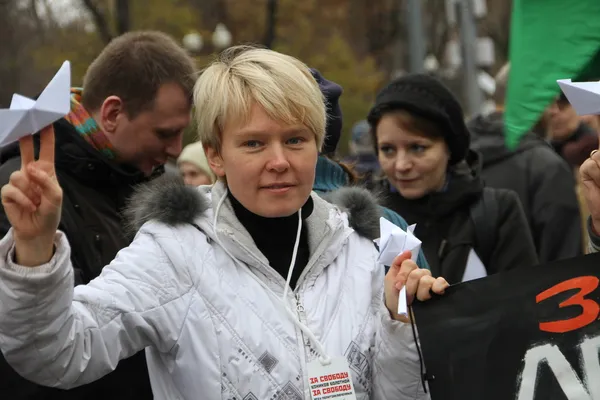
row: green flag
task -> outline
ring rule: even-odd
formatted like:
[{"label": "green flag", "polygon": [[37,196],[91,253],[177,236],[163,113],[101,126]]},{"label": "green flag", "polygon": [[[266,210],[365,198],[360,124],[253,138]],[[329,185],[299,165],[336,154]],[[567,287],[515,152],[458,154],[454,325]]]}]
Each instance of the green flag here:
[{"label": "green flag", "polygon": [[509,50],[510,70],[505,107],[506,141],[509,148],[514,149],[518,144],[521,137],[533,127],[553,100],[561,92],[556,80],[570,78],[576,81],[600,79],[600,20],[600,0],[513,0]]}]

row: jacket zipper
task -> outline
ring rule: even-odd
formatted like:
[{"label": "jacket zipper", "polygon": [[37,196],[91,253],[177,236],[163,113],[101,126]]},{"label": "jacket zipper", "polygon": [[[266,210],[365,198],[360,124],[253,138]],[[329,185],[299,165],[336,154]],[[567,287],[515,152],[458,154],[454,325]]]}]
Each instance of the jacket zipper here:
[{"label": "jacket zipper", "polygon": [[299,317],[300,322],[304,324],[305,324],[306,317],[305,310],[300,300],[300,297],[298,293],[295,294],[296,304],[296,310]]},{"label": "jacket zipper", "polygon": [[[307,337],[306,339],[302,330],[298,328],[296,328],[299,333],[299,338],[298,343],[300,350],[301,348],[300,358],[302,374],[302,386],[304,389],[304,395],[306,399],[310,399],[310,395],[308,389],[308,379],[307,356],[307,346],[310,350],[310,345],[311,344],[307,343],[308,339]],[[296,302],[296,313],[300,322],[306,326],[306,315],[304,306],[302,304],[299,293],[295,293],[294,295]]]},{"label": "jacket zipper", "polygon": [[[301,364],[303,386],[305,399],[311,399],[308,384],[308,377],[307,358],[308,360],[307,349],[310,353],[312,346],[309,339],[305,337],[303,332],[300,328],[296,327],[297,332],[299,332],[298,341],[298,345],[301,352],[299,356]],[[294,296],[296,309],[296,313],[300,322],[306,326],[306,316],[305,309],[301,301],[300,296],[297,290],[290,291]],[[265,266],[259,258],[251,251],[233,237],[232,240],[253,257],[261,266]],[[309,266],[312,270],[313,264],[309,261],[297,282],[296,289],[299,287],[305,276],[309,271]],[[283,281],[280,275],[275,272],[272,268],[266,266],[267,271],[277,280]],[[225,232],[230,239],[233,235],[227,232]],[[249,265],[248,268],[252,268]],[[285,286],[285,282],[282,286]]]}]

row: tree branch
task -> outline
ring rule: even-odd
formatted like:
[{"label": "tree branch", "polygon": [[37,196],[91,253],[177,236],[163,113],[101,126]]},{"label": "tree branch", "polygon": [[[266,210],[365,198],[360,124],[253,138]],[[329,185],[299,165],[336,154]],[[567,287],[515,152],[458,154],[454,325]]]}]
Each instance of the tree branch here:
[{"label": "tree branch", "polygon": [[436,59],[441,61],[444,57],[444,54],[449,36],[449,27],[446,18],[446,13],[444,8],[439,6],[435,1],[429,1],[424,8],[424,14],[430,16],[429,24],[425,30],[430,33],[428,38],[427,36],[428,46],[428,52],[436,57]]},{"label": "tree branch", "polygon": [[117,28],[118,34],[123,34],[129,31],[130,27],[130,19],[129,0],[117,0]]},{"label": "tree branch", "polygon": [[276,34],[276,26],[277,0],[267,0],[266,17],[266,30],[265,34],[264,43],[267,48],[271,49],[275,40]]},{"label": "tree branch", "polygon": [[99,34],[101,38],[105,43],[109,43],[113,38],[111,33],[106,19],[104,15],[98,8],[95,4],[93,0],[82,0],[83,4],[88,10],[91,13]]},{"label": "tree branch", "polygon": [[50,5],[48,0],[45,0],[40,2],[43,6],[45,17],[46,15],[45,21],[46,19],[45,23],[47,28],[53,28],[58,26],[57,17],[56,19],[55,13],[53,9]]}]

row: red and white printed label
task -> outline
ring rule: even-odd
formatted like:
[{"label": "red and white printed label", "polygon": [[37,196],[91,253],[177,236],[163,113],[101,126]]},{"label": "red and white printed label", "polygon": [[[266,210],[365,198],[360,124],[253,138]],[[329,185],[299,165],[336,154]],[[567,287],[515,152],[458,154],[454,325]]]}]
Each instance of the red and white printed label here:
[{"label": "red and white printed label", "polygon": [[312,400],[356,400],[355,392],[348,364],[345,358],[342,357],[332,358],[330,365],[322,365],[318,359],[308,364],[308,368],[309,386]]}]

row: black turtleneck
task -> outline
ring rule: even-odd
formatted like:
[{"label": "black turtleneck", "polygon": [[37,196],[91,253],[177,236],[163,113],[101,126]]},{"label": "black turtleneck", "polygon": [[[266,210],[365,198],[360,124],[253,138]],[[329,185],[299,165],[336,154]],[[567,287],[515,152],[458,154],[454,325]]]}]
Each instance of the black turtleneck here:
[{"label": "black turtleneck", "polygon": [[[287,217],[269,218],[259,216],[249,211],[229,192],[229,197],[236,216],[252,237],[257,247],[268,260],[271,267],[275,270],[285,279],[287,278],[297,233],[298,221],[297,213]],[[295,288],[297,281],[309,260],[309,250],[306,225],[304,221],[313,211],[313,200],[309,198],[302,208],[302,214],[303,224],[300,237],[300,241],[295,264],[290,283],[291,289]]]}]

